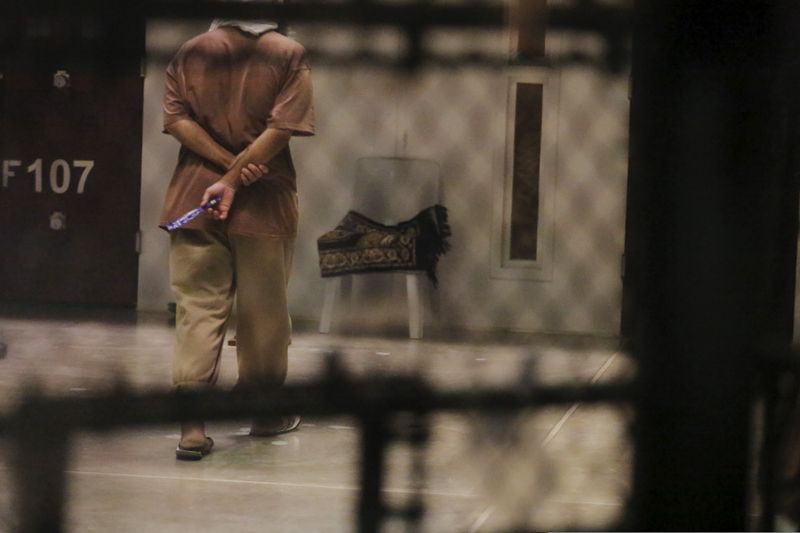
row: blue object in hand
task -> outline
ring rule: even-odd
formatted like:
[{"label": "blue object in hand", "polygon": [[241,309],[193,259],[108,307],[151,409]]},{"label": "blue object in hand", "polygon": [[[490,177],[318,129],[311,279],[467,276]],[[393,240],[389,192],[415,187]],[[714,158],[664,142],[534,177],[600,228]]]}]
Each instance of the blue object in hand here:
[{"label": "blue object in hand", "polygon": [[196,218],[208,209],[220,204],[220,197],[214,197],[206,203],[188,212],[171,222],[158,226],[168,232],[170,232],[183,226],[190,221]]}]

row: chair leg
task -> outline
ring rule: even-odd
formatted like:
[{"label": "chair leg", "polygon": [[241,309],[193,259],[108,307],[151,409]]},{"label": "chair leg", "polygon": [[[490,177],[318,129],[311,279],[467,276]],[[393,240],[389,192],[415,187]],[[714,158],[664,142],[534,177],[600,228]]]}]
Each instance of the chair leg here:
[{"label": "chair leg", "polygon": [[421,303],[419,283],[419,276],[415,274],[406,274],[406,281],[409,316],[409,337],[412,339],[421,339],[423,335],[423,309]]},{"label": "chair leg", "polygon": [[319,328],[320,333],[329,334],[331,325],[333,312],[338,295],[340,291],[341,281],[341,277],[335,277],[331,278],[328,278],[325,283],[325,292],[322,313]]}]

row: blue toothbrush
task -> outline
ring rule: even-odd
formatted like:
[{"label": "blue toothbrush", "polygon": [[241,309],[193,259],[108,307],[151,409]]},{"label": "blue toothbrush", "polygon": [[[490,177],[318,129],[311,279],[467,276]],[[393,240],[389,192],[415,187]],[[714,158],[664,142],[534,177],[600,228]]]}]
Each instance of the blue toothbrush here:
[{"label": "blue toothbrush", "polygon": [[213,197],[210,201],[188,212],[171,222],[158,226],[168,232],[170,232],[181,227],[190,221],[196,218],[208,209],[220,204],[220,197]]}]

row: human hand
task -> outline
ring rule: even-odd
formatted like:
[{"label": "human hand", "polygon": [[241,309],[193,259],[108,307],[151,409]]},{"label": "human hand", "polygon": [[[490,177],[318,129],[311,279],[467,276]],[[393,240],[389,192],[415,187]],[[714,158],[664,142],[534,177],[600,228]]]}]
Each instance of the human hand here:
[{"label": "human hand", "polygon": [[202,200],[202,205],[207,204],[213,197],[219,197],[219,203],[215,206],[207,208],[207,213],[217,220],[225,220],[227,217],[236,193],[236,188],[224,181],[220,180],[208,187],[205,191]]},{"label": "human hand", "polygon": [[243,167],[242,167],[239,178],[243,185],[248,186],[255,182],[268,173],[269,170],[267,166],[263,164],[249,163]]}]

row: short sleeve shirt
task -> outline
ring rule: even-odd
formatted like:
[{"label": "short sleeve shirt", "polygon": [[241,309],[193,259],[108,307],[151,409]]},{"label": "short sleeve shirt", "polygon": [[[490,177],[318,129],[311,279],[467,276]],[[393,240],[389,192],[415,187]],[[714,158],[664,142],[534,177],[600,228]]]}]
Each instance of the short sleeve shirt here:
[{"label": "short sleeve shirt", "polygon": [[[232,28],[220,28],[193,38],[183,45],[167,68],[163,110],[165,127],[182,119],[194,120],[218,143],[235,155],[251,144],[267,128],[289,129],[293,135],[313,135],[315,131],[310,68],[306,61],[304,47],[275,31],[256,37]],[[296,234],[298,217],[296,191],[296,173],[288,146],[267,163],[270,172],[252,185],[239,188],[227,221],[216,221],[205,215],[195,219],[183,227],[193,229],[219,230],[231,233],[290,238]],[[160,223],[166,223],[197,207],[206,188],[220,179],[226,171],[182,146],[177,165],[167,191]]]}]

